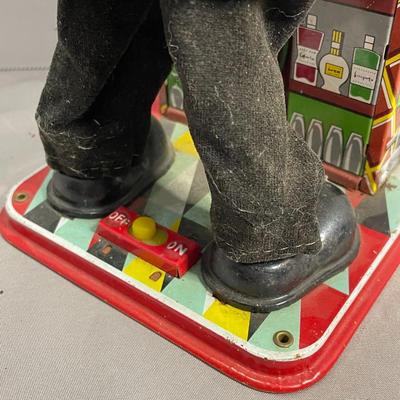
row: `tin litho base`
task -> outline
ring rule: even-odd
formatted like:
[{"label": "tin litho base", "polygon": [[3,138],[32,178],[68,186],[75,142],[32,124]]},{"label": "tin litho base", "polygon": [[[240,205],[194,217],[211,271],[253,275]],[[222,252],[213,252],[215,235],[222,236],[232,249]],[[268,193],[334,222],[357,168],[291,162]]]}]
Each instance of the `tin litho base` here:
[{"label": "tin litho base", "polygon": [[[277,392],[291,392],[310,386],[319,380],[330,370],[400,262],[400,168],[396,170],[385,187],[374,198],[354,191],[348,194],[357,212],[361,235],[361,249],[357,258],[344,272],[330,279],[292,306],[269,314],[256,314],[240,310],[221,303],[208,292],[202,280],[199,261],[179,279],[137,257],[98,234],[99,220],[66,219],[46,204],[46,186],[52,173],[45,167],[26,179],[12,190],[0,218],[0,230],[8,241],[61,275],[128,315],[232,378],[258,390]],[[198,243],[203,248],[211,241],[209,215],[210,197],[203,169],[186,126],[178,124],[174,126],[171,138],[177,154],[175,162],[170,171],[151,188],[128,207],[136,213],[152,217],[158,224]]]}]

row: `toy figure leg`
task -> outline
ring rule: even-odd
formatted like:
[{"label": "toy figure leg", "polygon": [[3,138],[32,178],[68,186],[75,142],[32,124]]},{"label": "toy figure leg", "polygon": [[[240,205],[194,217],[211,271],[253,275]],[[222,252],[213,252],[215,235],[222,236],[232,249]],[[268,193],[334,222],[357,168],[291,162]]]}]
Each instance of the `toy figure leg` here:
[{"label": "toy figure leg", "polygon": [[104,0],[92,2],[81,2],[73,0],[60,0],[58,18],[59,40],[48,77],[37,112],[37,118],[46,152],[49,165],[53,168],[70,175],[85,178],[95,178],[114,175],[132,165],[132,155],[142,152],[150,122],[150,107],[159,88],[170,71],[171,61],[167,52],[157,2],[143,1],[126,1]]},{"label": "toy figure leg", "polygon": [[[160,88],[171,68],[171,60],[166,47],[161,15],[158,1],[126,1],[104,0],[81,2],[73,0],[60,0],[58,14],[59,41],[54,56],[46,85],[43,91],[37,113],[37,120],[49,166],[58,171],[49,187],[49,200],[51,204],[65,214],[72,216],[92,217],[105,214],[129,199],[143,187],[143,182],[137,186],[138,176],[146,175],[146,184],[151,183],[148,176],[153,175],[152,179],[163,173],[172,160],[172,154],[160,128],[154,121],[150,124],[151,106]],[[161,168],[153,166],[151,171],[142,171],[143,153],[149,130],[154,131],[148,147],[154,144],[145,157],[153,157],[154,163],[163,164]],[[90,206],[84,207],[85,201],[94,201]],[[140,171],[131,169],[139,166]],[[72,190],[65,194],[66,188]],[[110,199],[110,192],[115,198]]]},{"label": "toy figure leg", "polygon": [[[350,205],[339,191],[327,185],[321,193],[324,180],[323,168],[318,158],[287,124],[283,83],[276,56],[286,39],[305,15],[312,1],[287,1],[243,0],[231,1],[197,0],[191,3],[184,0],[163,0],[162,5],[167,41],[183,85],[186,111],[192,135],[206,170],[212,197],[211,218],[215,243],[207,250],[203,260],[203,275],[216,296],[227,302],[243,308],[267,311],[293,302],[323,278],[344,268],[355,255],[358,245],[355,219]],[[331,216],[338,212],[342,215],[335,224],[328,225]],[[331,239],[342,233],[342,245]],[[318,222],[323,224],[320,235]],[[321,236],[325,240],[321,251]]]},{"label": "toy figure leg", "polygon": [[319,251],[320,244],[316,212],[317,201],[323,183],[324,175],[321,163],[317,157],[289,126],[286,117],[283,82],[276,58],[277,49],[283,44],[281,39],[271,50],[272,35],[267,35],[269,1],[227,1],[200,0],[193,3],[179,0],[163,1],[166,18],[167,40],[183,84],[185,95],[185,107],[193,137],[207,172],[213,200],[211,214],[216,242],[230,258],[236,261],[249,263],[287,257],[295,254]]}]

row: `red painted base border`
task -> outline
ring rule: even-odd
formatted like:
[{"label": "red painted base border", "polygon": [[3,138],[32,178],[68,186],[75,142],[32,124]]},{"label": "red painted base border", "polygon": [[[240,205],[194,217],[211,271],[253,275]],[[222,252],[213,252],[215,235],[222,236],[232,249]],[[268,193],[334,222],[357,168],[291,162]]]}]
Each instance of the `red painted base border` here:
[{"label": "red painted base border", "polygon": [[27,228],[11,219],[4,208],[0,215],[0,231],[7,241],[61,275],[164,337],[230,377],[257,390],[273,392],[291,392],[306,388],[323,378],[336,362],[338,358],[399,264],[400,238],[395,242],[373,275],[326,342],[322,349],[308,358],[290,362],[277,362],[256,357],[204,327],[200,329],[197,323],[126,283]]}]

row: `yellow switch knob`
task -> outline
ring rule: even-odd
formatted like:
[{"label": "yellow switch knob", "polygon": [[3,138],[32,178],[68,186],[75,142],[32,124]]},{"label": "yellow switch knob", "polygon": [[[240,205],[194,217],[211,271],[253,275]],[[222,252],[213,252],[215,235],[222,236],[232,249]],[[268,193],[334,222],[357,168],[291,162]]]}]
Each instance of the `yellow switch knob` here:
[{"label": "yellow switch knob", "polygon": [[156,223],[152,218],[148,217],[140,217],[135,219],[129,229],[129,233],[139,240],[144,241],[151,240],[156,235],[157,231]]}]

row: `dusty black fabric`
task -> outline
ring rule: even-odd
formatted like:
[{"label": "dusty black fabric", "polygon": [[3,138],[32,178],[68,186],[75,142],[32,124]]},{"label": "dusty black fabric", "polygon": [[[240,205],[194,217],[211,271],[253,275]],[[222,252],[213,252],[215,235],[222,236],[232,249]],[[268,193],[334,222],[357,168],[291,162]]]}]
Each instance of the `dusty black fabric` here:
[{"label": "dusty black fabric", "polygon": [[167,40],[183,84],[186,111],[192,135],[205,167],[212,195],[211,219],[217,244],[232,260],[243,263],[250,263],[288,257],[300,253],[313,253],[321,249],[316,215],[316,207],[324,176],[320,161],[301,138],[289,127],[286,117],[283,82],[277,61],[277,52],[305,16],[313,1],[251,0],[224,1],[206,0],[161,0]]},{"label": "dusty black fabric", "polygon": [[160,9],[158,1],[106,0],[87,1],[75,0],[58,0],[58,32],[59,38],[48,77],[38,108],[36,117],[49,164],[53,168],[71,176],[86,178],[97,178],[116,175],[129,168],[142,153],[150,124],[150,112],[152,103],[161,86],[171,69],[171,61],[165,41]]},{"label": "dusty black fabric", "polygon": [[[283,83],[277,60],[277,53],[305,16],[313,0],[160,0],[167,44],[183,84],[186,110],[192,135],[206,170],[212,196],[211,220],[216,243],[232,260],[243,263],[253,263],[288,257],[301,253],[313,253],[321,249],[316,215],[316,205],[324,178],[322,166],[317,157],[289,126],[286,117]],[[78,177],[96,177],[116,174],[132,162],[132,154],[141,154],[148,126],[150,103],[170,67],[157,3],[151,6],[149,1],[98,0],[94,2],[79,2],[75,0],[61,0],[59,4],[59,29],[60,39],[39,107],[37,117],[50,166]]]}]

